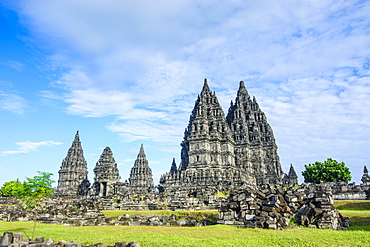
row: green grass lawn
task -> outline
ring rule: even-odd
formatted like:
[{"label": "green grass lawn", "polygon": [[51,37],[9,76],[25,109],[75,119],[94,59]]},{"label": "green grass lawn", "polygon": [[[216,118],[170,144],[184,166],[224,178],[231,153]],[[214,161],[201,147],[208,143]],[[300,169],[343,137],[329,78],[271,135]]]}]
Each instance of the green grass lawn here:
[{"label": "green grass lawn", "polygon": [[196,217],[199,219],[205,219],[213,221],[217,221],[219,215],[218,210],[208,210],[186,211],[181,211],[159,210],[147,210],[143,211],[125,210],[104,210],[103,213],[105,217],[115,217],[122,216],[125,214],[134,215],[138,214],[143,215],[150,215],[169,216],[174,215],[178,216],[191,217]]},{"label": "green grass lawn", "polygon": [[[38,224],[36,234],[38,236],[49,237],[54,240],[62,240],[78,242],[85,244],[94,244],[100,242],[109,245],[123,241],[129,242],[131,241],[140,242],[142,246],[246,246],[370,246],[370,232],[361,230],[353,231],[338,231],[322,229],[297,228],[285,230],[246,229],[223,225],[219,225],[203,227],[166,227],[144,226],[128,227],[130,226],[108,226],[70,227],[59,225]],[[0,222],[0,232],[21,232],[30,235],[32,228],[32,222]]]},{"label": "green grass lawn", "polygon": [[351,223],[350,230],[361,230],[370,231],[370,201],[358,200],[339,200],[335,201],[334,205],[338,211],[342,213],[342,215],[350,218],[351,219]]},{"label": "green grass lawn", "polygon": [[[324,229],[296,228],[284,230],[247,229],[223,225],[218,225],[202,227],[191,227],[127,226],[103,226],[73,227],[60,225],[38,224],[36,232],[37,236],[49,237],[55,241],[60,240],[79,242],[86,244],[93,244],[101,242],[105,245],[112,245],[116,242],[126,241],[127,242],[133,241],[140,242],[141,246],[252,246],[370,246],[370,208],[365,205],[370,205],[367,201],[336,201],[335,204],[343,215],[351,218],[352,224],[349,231],[339,231]],[[191,214],[214,214],[215,211],[208,211],[203,212],[195,211],[190,212],[154,211],[105,211],[106,216],[111,217],[116,217],[127,213],[132,215],[136,214],[171,215],[172,213],[193,216],[197,216]],[[4,222],[0,221],[0,234],[3,232],[21,232],[30,237],[32,230],[32,222]]]}]

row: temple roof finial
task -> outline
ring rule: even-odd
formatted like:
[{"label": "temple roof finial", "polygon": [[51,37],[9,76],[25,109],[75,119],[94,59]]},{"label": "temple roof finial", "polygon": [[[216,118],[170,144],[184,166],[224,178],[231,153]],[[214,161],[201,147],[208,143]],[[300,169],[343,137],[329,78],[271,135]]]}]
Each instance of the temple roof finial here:
[{"label": "temple roof finial", "polygon": [[239,89],[240,88],[245,88],[245,86],[244,81],[240,81]]},{"label": "temple roof finial", "polygon": [[139,154],[145,154],[143,145],[142,143],[140,149]]},{"label": "temple roof finial", "polygon": [[207,80],[205,77],[204,81],[203,90],[202,88],[202,93],[208,91],[206,92],[210,92],[210,91]]}]

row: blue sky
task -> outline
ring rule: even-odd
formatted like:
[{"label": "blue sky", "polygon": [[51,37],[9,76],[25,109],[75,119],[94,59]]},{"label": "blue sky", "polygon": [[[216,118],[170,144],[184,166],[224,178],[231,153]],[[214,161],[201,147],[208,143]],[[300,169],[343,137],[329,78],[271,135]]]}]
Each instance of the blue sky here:
[{"label": "blue sky", "polygon": [[370,166],[370,1],[264,1],[193,1],[189,0],[169,1],[104,1],[88,0],[35,1],[1,1],[0,6],[0,184],[6,181],[37,175],[36,171],[54,172],[54,180],[58,179],[58,171],[78,129],[89,168],[89,179],[93,181],[92,170],[106,145],[111,147],[123,180],[127,179],[142,142],[157,182],[161,173],[169,171],[173,156],[179,161],[180,143],[196,98],[202,87],[203,79],[207,77],[211,89],[215,90],[225,112],[235,96],[240,80],[244,80],[249,93],[256,98],[273,128],[283,169],[287,172],[292,162],[300,176],[305,164],[326,160],[329,156],[347,164],[356,183],[360,182],[364,165]]}]

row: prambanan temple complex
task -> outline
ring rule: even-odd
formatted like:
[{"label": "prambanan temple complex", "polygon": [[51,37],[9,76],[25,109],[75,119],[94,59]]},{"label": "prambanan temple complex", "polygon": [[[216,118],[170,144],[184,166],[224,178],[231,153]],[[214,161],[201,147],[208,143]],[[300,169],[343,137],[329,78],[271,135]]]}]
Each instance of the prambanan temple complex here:
[{"label": "prambanan temple complex", "polygon": [[[39,222],[58,224],[87,225],[141,225],[160,225],[193,226],[215,224],[211,221],[182,219],[175,216],[136,216],[131,218],[127,215],[116,219],[104,217],[101,210],[142,210],[155,209],[178,210],[218,209],[219,213],[217,224],[226,224],[244,227],[278,229],[288,228],[291,223],[312,227],[338,229],[348,229],[348,218],[343,217],[334,207],[332,199],[370,199],[370,178],[366,166],[361,180],[363,184],[357,185],[345,182],[325,183],[318,185],[303,184],[297,187],[298,177],[291,164],[289,173],[283,173],[273,132],[264,113],[260,108],[255,97],[251,98],[243,82],[240,82],[235,101],[231,103],[226,116],[220,104],[215,92],[211,91],[205,79],[203,87],[195,102],[181,145],[181,160],[177,166],[175,159],[169,162],[169,170],[160,177],[159,185],[154,185],[152,172],[142,143],[128,178],[123,183],[111,149],[107,146],[103,151],[93,170],[94,174],[94,181],[89,182],[87,163],[84,157],[78,130],[67,154],[60,167],[58,185],[53,196],[44,201],[39,213],[35,211]],[[7,206],[15,203],[0,197],[0,220],[24,220],[31,216],[21,206],[13,207]]]},{"label": "prambanan temple complex", "polygon": [[294,185],[298,183],[298,178],[292,166],[289,173],[284,175],[281,166],[273,131],[264,113],[260,108],[255,97],[251,98],[242,80],[234,102],[232,102],[226,116],[219,102],[215,92],[211,91],[205,79],[202,90],[195,102],[181,145],[181,161],[178,167],[173,158],[169,171],[161,176],[159,185],[154,187],[152,172],[145,155],[144,146],[141,145],[138,155],[130,174],[129,179],[124,182],[120,182],[121,178],[112,151],[109,147],[105,148],[94,169],[94,182],[90,183],[87,176],[88,173],[78,131],[66,157],[62,162],[59,172],[58,186],[56,191],[57,195],[95,195],[104,196],[127,193],[142,194],[158,193],[169,193],[173,192],[186,194],[196,191],[202,191],[202,193],[213,193],[243,188],[258,188],[266,184],[273,185],[285,183]]}]

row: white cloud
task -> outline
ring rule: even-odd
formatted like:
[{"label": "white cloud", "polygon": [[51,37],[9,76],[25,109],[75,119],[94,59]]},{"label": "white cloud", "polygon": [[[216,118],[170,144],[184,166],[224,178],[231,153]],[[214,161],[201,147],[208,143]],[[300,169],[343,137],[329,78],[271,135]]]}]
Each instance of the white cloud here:
[{"label": "white cloud", "polygon": [[179,138],[181,140],[182,130],[179,126],[168,125],[155,121],[148,121],[144,120],[140,121],[130,120],[125,121],[116,122],[109,125],[107,128],[113,132],[119,133],[119,134],[125,142],[130,142],[138,140],[144,140],[160,142],[165,143],[178,143]]},{"label": "white cloud", "polygon": [[0,65],[3,65],[11,68],[16,70],[20,72],[21,71],[23,70],[24,66],[24,64],[20,62],[16,61],[0,61]]},{"label": "white cloud", "polygon": [[9,155],[21,154],[25,154],[30,152],[33,151],[37,151],[38,148],[42,146],[49,146],[49,147],[63,144],[60,142],[48,141],[36,142],[32,142],[29,141],[25,142],[21,142],[15,143],[19,146],[18,150],[8,151],[2,151],[0,152],[0,156]]},{"label": "white cloud", "polygon": [[99,117],[111,115],[122,115],[126,112],[132,109],[133,104],[130,100],[131,96],[129,94],[115,90],[105,92],[92,88],[84,90],[75,90],[70,93],[66,97],[65,101],[71,105],[68,108],[68,112],[73,114],[80,115],[88,117]]},{"label": "white cloud", "polygon": [[14,93],[5,92],[0,90],[0,109],[3,110],[9,111],[18,114],[23,114],[26,107],[26,100],[22,97]]},{"label": "white cloud", "polygon": [[54,84],[54,89],[41,93],[44,97],[65,102],[68,113],[89,117],[115,116],[116,121],[108,125],[108,129],[122,136],[127,141],[147,139],[163,143],[171,143],[181,137],[197,95],[201,89],[203,78],[209,77],[211,89],[216,91],[220,101],[226,112],[230,101],[235,99],[238,82],[244,80],[249,91],[256,95],[275,132],[283,161],[287,167],[289,162],[302,164],[309,160],[331,155],[352,160],[352,167],[356,166],[354,157],[361,157],[361,163],[369,159],[365,148],[369,143],[369,103],[370,11],[370,3],[361,1],[220,1],[178,1],[174,2],[158,1],[152,3],[115,1],[74,1],[68,0],[61,3],[38,1],[24,1],[17,7],[22,18],[38,41],[38,47],[48,47],[52,66],[64,68],[64,72]]}]

